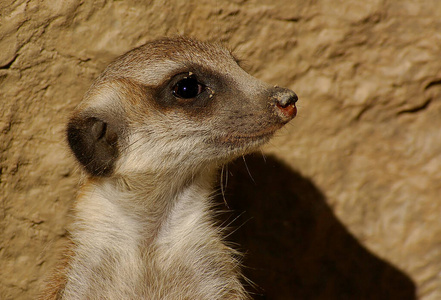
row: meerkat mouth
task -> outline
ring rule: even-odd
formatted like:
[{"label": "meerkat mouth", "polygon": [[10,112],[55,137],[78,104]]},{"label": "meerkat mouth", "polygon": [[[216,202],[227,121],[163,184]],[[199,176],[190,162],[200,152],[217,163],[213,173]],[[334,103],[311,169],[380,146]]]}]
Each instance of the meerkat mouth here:
[{"label": "meerkat mouth", "polygon": [[246,145],[258,143],[258,144],[263,143],[270,139],[274,134],[281,126],[273,126],[269,128],[264,130],[263,130],[247,134],[228,134],[220,138],[219,141],[223,144],[232,144],[238,146],[246,146]]}]

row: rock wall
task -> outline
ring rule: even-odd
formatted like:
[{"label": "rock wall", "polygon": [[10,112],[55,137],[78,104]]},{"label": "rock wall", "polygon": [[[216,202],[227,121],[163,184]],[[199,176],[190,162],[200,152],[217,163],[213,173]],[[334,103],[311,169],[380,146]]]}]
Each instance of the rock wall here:
[{"label": "rock wall", "polygon": [[[233,236],[247,253],[244,263],[252,266],[245,271],[259,287],[255,288],[256,298],[261,294],[272,299],[357,299],[441,299],[441,4],[438,0],[308,1],[293,0],[164,1],[144,1],[18,0],[0,1],[0,299],[33,299],[45,275],[56,264],[56,254],[63,243],[80,172],[63,141],[66,119],[94,79],[113,58],[155,37],[181,34],[225,43],[244,59],[250,73],[268,82],[293,89],[300,97],[298,117],[263,150],[267,159],[248,157],[252,183],[245,167],[238,162],[231,167],[231,183],[226,198],[234,209],[247,211],[247,221]],[[238,195],[246,200],[236,202]]]}]

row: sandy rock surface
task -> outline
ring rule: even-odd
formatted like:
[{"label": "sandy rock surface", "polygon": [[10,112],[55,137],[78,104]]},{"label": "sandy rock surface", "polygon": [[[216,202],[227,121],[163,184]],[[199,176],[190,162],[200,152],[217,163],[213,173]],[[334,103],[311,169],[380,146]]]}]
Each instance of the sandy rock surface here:
[{"label": "sandy rock surface", "polygon": [[234,209],[247,211],[244,224],[232,237],[238,241],[246,255],[247,274],[259,287],[253,289],[257,298],[288,299],[441,299],[441,2],[436,0],[310,1],[290,0],[158,1],[2,0],[0,7],[0,299],[34,299],[48,271],[56,264],[56,254],[66,237],[65,226],[70,219],[70,211],[81,172],[68,151],[64,138],[66,120],[94,79],[113,58],[158,36],[182,34],[202,39],[223,42],[243,58],[249,72],[262,80],[293,89],[300,97],[298,117],[264,149],[266,160],[260,156],[247,158],[253,182],[240,162],[232,165],[227,200]]}]

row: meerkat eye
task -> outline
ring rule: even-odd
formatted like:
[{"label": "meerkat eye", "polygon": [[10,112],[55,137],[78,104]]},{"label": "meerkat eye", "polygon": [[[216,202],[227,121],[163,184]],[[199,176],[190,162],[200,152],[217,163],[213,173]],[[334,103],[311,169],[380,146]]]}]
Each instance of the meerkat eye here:
[{"label": "meerkat eye", "polygon": [[175,84],[173,88],[173,95],[176,97],[185,99],[189,99],[197,97],[200,94],[204,91],[205,87],[204,85],[197,81],[197,79],[193,76],[189,76],[182,79]]}]

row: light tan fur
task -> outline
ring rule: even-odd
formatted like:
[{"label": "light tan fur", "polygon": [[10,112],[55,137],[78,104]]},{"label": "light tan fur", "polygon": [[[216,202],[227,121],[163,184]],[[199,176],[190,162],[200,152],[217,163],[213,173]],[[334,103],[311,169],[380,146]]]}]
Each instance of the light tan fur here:
[{"label": "light tan fur", "polygon": [[[250,76],[240,68],[230,52],[219,46],[182,38],[157,40],[134,50],[119,58],[106,69],[93,85],[73,115],[69,128],[69,140],[77,157],[89,172],[75,206],[75,221],[70,229],[72,245],[55,280],[43,294],[43,299],[249,299],[243,286],[238,255],[222,238],[222,230],[213,222],[211,197],[219,166],[238,156],[249,152],[268,140],[272,133],[293,117],[294,93],[267,85]],[[189,77],[195,73],[199,80],[204,81],[203,92],[193,99],[182,99],[174,93],[173,79],[183,72]],[[81,144],[98,150],[89,156],[75,145]],[[280,100],[287,95],[292,100],[287,104]],[[100,154],[104,158],[103,169],[98,163]],[[89,134],[95,130],[102,135]],[[83,134],[91,139],[82,139]]]}]

